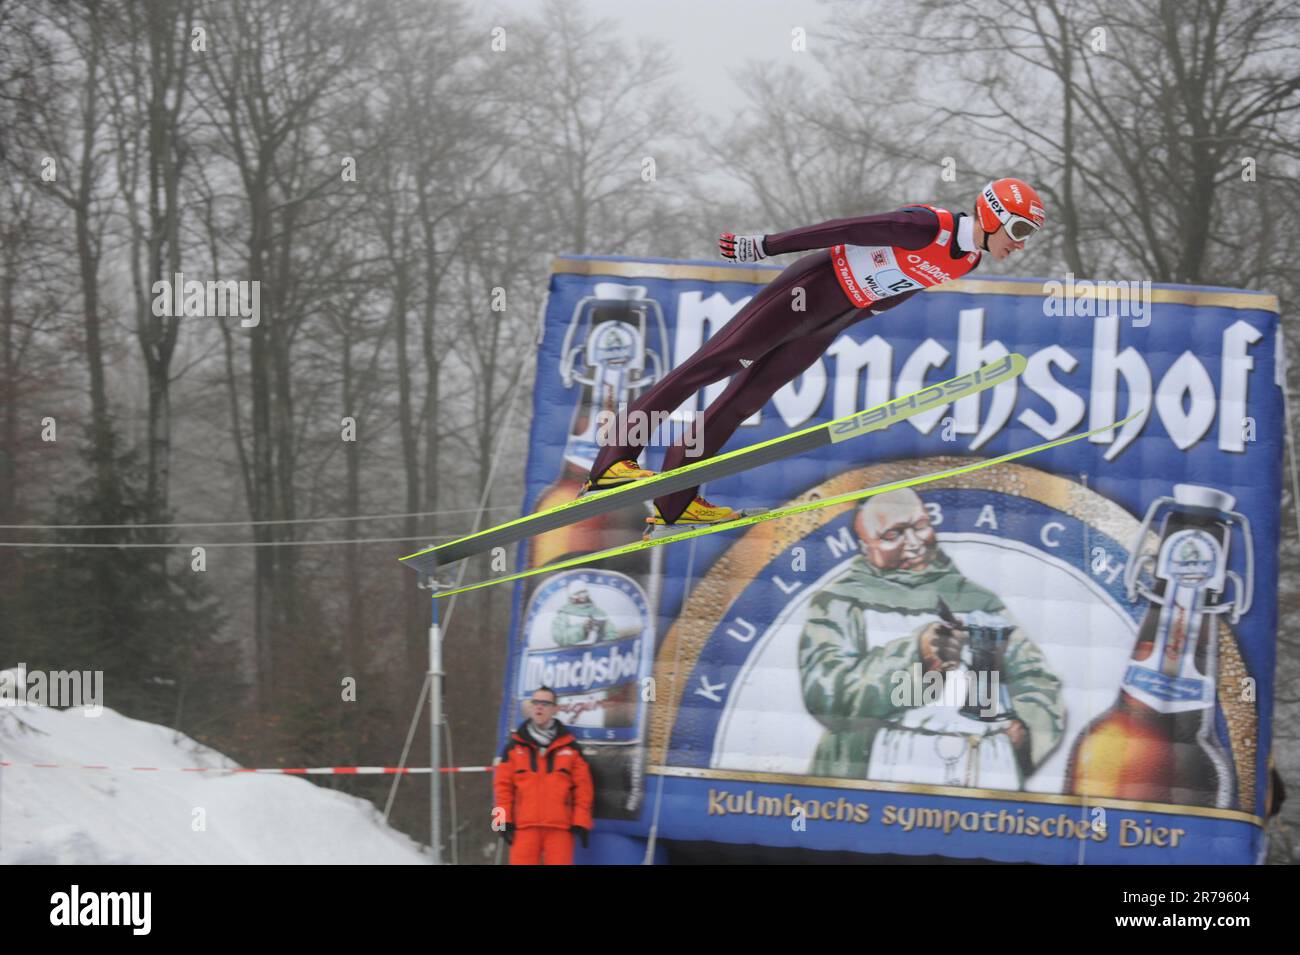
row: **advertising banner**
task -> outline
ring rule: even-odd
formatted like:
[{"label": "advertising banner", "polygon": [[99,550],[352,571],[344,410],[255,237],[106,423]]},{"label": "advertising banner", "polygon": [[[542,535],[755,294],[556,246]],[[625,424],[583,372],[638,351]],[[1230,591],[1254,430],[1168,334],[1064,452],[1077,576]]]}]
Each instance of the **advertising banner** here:
[{"label": "advertising banner", "polygon": [[[520,722],[520,700],[545,683],[592,761],[597,784],[597,832],[663,840],[1067,864],[1251,863],[1259,855],[1273,697],[1278,535],[1284,431],[1281,340],[1275,296],[1229,289],[971,278],[945,284],[848,328],[813,366],[743,424],[726,446],[730,450],[849,414],[1018,352],[1029,360],[1023,376],[877,431],[711,483],[701,493],[733,508],[776,508],[950,468],[1130,417],[1126,426],[989,469],[522,581],[517,586],[501,732]],[[526,513],[574,498],[620,410],[717,332],[779,268],[611,258],[564,258],[554,263],[540,347],[524,505]],[[539,536],[518,546],[518,567],[533,567],[639,538],[650,503]],[[642,465],[656,470],[667,444],[698,442],[698,412],[728,384],[721,380],[650,430]]]}]

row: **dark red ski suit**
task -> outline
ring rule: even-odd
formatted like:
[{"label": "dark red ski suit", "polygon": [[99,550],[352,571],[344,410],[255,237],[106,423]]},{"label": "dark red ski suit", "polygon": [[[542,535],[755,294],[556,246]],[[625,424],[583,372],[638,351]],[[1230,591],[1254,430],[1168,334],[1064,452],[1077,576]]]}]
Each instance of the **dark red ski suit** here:
[{"label": "dark red ski suit", "polygon": [[[691,357],[648,390],[629,407],[629,413],[671,413],[699,389],[734,374],[728,386],[703,413],[701,461],[717,453],[743,421],[761,408],[777,390],[811,366],[843,330],[856,322],[902,303],[917,292],[909,291],[877,301],[869,308],[855,308],[833,273],[828,249],[840,244],[921,249],[935,241],[940,227],[938,216],[928,208],[910,207],[884,214],[834,220],[764,237],[764,250],[770,255],[819,249],[791,264],[753,297],[719,332],[702,345]],[[604,446],[590,473],[596,478],[617,460],[639,458],[643,445]],[[655,499],[665,520],[675,521],[699,492],[696,486]],[[680,441],[667,449],[662,469],[667,471],[685,464],[685,445]],[[953,237],[949,246],[954,262],[972,251],[958,247],[957,236],[963,213],[954,213]],[[793,288],[804,289],[804,311],[793,310]]]}]

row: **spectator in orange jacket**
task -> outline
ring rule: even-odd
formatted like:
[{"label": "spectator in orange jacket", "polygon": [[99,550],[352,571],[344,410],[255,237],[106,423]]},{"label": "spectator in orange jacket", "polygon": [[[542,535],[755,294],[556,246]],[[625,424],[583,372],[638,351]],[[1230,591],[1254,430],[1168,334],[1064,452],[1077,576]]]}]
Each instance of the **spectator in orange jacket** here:
[{"label": "spectator in orange jacket", "polygon": [[579,835],[585,849],[592,824],[593,786],[589,767],[572,735],[555,716],[557,701],[555,691],[543,686],[533,692],[525,707],[531,715],[511,735],[494,770],[495,801],[493,825],[511,847],[510,864],[572,865],[574,836]]}]

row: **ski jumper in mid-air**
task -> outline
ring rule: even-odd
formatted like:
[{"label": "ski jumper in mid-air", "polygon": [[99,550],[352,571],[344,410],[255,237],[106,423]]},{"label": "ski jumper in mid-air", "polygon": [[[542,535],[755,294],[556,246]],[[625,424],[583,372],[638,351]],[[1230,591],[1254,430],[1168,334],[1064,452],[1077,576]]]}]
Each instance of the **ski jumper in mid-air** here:
[{"label": "ski jumper in mid-air", "polygon": [[[771,255],[818,250],[786,267],[693,355],[638,398],[627,411],[631,414],[671,413],[702,387],[734,375],[730,384],[703,412],[701,460],[716,454],[743,421],[759,410],[779,388],[797,377],[817,360],[843,330],[859,321],[901,304],[919,291],[958,278],[976,268],[985,250],[999,261],[1008,257],[1045,224],[1044,208],[1036,191],[1021,180],[1006,177],[989,183],[977,198],[973,217],[924,204],[907,206],[890,213],[835,220],[771,235],[720,235],[721,256],[735,262],[756,262]],[[713,525],[742,516],[731,508],[713,505],[699,496],[697,486],[658,497],[650,524]],[[603,446],[582,491],[615,487],[654,475],[636,463],[644,445]],[[680,441],[666,450],[663,467],[666,472],[686,463],[685,445]],[[802,310],[793,308],[795,288],[803,289]]]}]

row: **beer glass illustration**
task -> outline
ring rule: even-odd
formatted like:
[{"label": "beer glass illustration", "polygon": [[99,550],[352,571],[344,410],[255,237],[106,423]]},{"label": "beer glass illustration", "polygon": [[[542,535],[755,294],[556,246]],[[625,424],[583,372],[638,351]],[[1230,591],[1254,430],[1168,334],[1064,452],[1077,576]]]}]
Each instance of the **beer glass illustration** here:
[{"label": "beer glass illustration", "polygon": [[[1233,772],[1215,726],[1219,619],[1225,613],[1234,624],[1249,610],[1253,588],[1253,548],[1248,519],[1234,510],[1235,498],[1219,489],[1191,484],[1175,484],[1172,497],[1162,496],[1151,503],[1139,529],[1124,576],[1130,601],[1142,597],[1149,602],[1114,705],[1093,720],[1077,737],[1067,766],[1066,791],[1082,795],[1222,808],[1233,806]],[[1233,527],[1241,534],[1245,579],[1227,567]],[[1162,522],[1157,553],[1142,551],[1147,532],[1158,517]],[[1233,584],[1230,599],[1224,599],[1228,583]]]},{"label": "beer glass illustration", "polygon": [[[1002,722],[1015,716],[1007,688],[1001,679],[1003,659],[1007,643],[1015,627],[1009,622],[993,615],[976,612],[967,615],[964,627],[968,634],[969,670],[980,691],[980,700],[963,705],[960,711],[963,716],[985,722]],[[987,699],[983,698],[995,688],[997,692]]]}]

